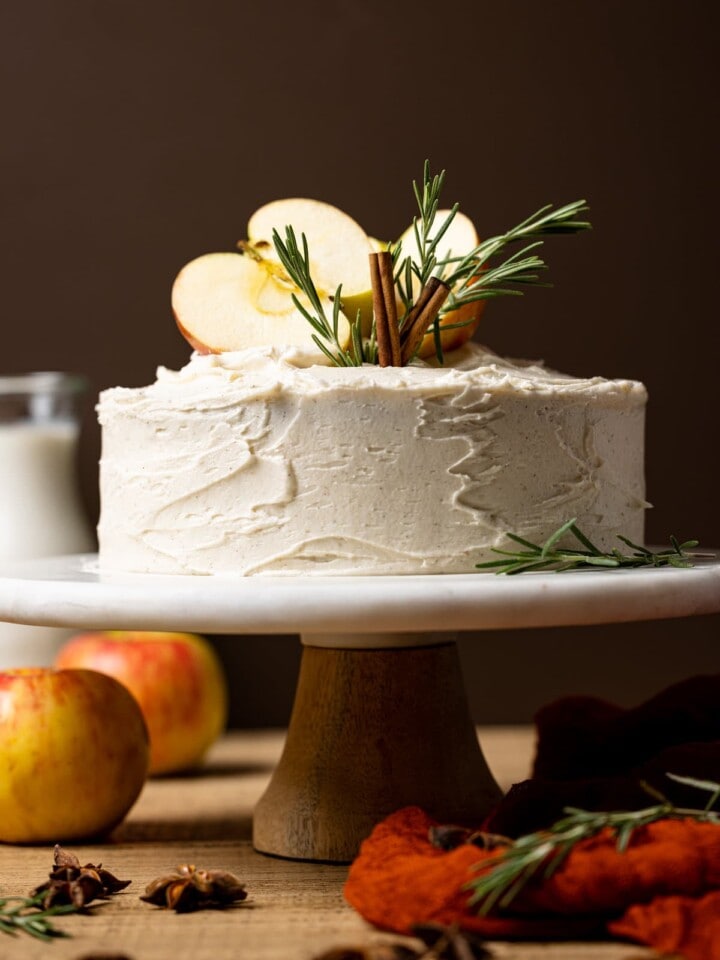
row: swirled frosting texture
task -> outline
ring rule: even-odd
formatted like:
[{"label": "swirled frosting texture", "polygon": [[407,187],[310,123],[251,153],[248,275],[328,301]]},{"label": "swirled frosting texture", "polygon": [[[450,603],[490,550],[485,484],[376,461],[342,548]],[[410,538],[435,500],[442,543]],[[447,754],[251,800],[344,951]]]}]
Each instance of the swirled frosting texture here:
[{"label": "swirled frosting texture", "polygon": [[313,364],[298,351],[268,348],[213,356],[195,355],[178,373],[160,368],[155,384],[139,389],[113,388],[102,393],[98,410],[102,428],[100,554],[101,569],[215,575],[295,575],[396,574],[469,572],[497,546],[508,546],[507,531],[535,540],[544,538],[571,516],[602,545],[611,546],[618,531],[642,541],[645,503],[643,456],[645,388],[634,381],[571,378],[536,365],[507,361],[472,343],[449,357],[446,366],[340,368]]}]

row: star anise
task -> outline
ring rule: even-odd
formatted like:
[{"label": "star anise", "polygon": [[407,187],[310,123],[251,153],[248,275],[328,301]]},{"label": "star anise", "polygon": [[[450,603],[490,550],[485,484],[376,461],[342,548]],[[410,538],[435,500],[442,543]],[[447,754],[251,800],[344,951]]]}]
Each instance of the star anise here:
[{"label": "star anise", "polygon": [[31,896],[42,896],[41,904],[44,910],[56,905],[68,904],[81,908],[95,899],[107,899],[113,894],[127,887],[131,881],[121,881],[101,865],[89,863],[82,866],[76,855],[55,844],[53,855],[53,867],[46,882],[32,891]]},{"label": "star anise", "polygon": [[233,874],[226,871],[198,869],[193,865],[183,864],[178,867],[176,872],[156,879],[150,883],[141,899],[146,902],[180,912],[188,912],[209,907],[223,907],[246,899],[247,895],[245,888]]}]

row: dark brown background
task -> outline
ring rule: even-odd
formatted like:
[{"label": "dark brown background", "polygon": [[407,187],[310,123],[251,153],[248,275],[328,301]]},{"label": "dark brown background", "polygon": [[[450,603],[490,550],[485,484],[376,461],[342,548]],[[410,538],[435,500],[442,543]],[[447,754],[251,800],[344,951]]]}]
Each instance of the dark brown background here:
[{"label": "dark brown background", "polygon": [[[636,377],[649,387],[648,450],[649,540],[664,543],[671,532],[720,545],[714,462],[718,438],[716,304],[718,196],[716,6],[693,0],[559,0],[503,2],[363,2],[243,3],[238,0],[40,0],[4,5],[0,15],[3,373],[66,368],[88,374],[95,392],[111,384],[140,385],[152,380],[156,365],[181,366],[190,352],[169,315],[169,289],[179,266],[200,253],[233,247],[253,210],[268,199],[300,194],[336,203],[380,238],[399,234],[414,213],[409,181],[420,174],[424,157],[448,171],[446,201],[459,200],[485,236],[510,226],[542,204],[588,197],[596,230],[583,238],[552,241],[546,250],[556,287],[488,307],[480,335],[496,351],[541,358],[570,373]],[[718,617],[655,624],[486,634],[464,639],[462,649],[474,712],[481,721],[526,720],[538,704],[561,692],[596,692],[629,703],[690,672],[717,669]],[[244,641],[218,640],[233,673],[235,721],[248,724],[285,721],[299,646],[292,638]],[[89,404],[81,454],[82,482],[89,509],[95,516],[99,436]]]}]

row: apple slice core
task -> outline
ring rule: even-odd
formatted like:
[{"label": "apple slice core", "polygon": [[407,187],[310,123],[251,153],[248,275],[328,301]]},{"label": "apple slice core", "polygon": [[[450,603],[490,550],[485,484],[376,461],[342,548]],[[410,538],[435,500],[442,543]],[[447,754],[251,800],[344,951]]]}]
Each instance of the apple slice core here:
[{"label": "apple slice core", "polygon": [[248,238],[252,244],[269,244],[262,254],[271,259],[277,259],[272,240],[274,229],[285,240],[286,226],[292,226],[299,244],[304,233],[308,244],[311,276],[319,292],[332,297],[342,283],[342,305],[347,316],[353,323],[359,309],[364,323],[368,328],[372,318],[372,297],[369,264],[369,255],[375,248],[370,238],[354,219],[336,207],[320,201],[302,198],[290,198],[270,202],[255,212],[248,223]]},{"label": "apple slice core", "polygon": [[[251,257],[235,253],[210,253],[191,261],[178,274],[172,289],[172,308],[180,331],[192,346],[201,353],[219,353],[265,346],[297,346],[321,357],[322,353],[312,339],[313,328],[292,301],[293,288]],[[346,319],[341,316],[340,337],[341,345],[346,346],[350,338],[350,331]],[[332,317],[332,302],[321,297],[328,318]]]}]

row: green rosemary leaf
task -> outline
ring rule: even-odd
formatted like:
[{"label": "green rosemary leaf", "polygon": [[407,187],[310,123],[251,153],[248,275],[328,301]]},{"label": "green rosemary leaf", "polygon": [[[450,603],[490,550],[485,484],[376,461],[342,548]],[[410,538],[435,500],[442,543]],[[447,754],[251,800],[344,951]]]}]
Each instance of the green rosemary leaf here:
[{"label": "green rosemary leaf", "polygon": [[517,535],[512,533],[508,533],[507,536],[510,539],[520,544],[525,546],[538,553],[542,550],[541,546],[525,539]]},{"label": "green rosemary leaf", "polygon": [[360,363],[364,362],[365,358],[364,346],[362,340],[360,316],[360,311],[358,310],[356,320],[352,326],[352,340],[355,357]]},{"label": "green rosemary leaf", "polygon": [[319,348],[330,360],[334,365],[341,366],[347,366],[341,354],[334,355],[324,342],[316,334],[312,334],[312,338],[314,342]]},{"label": "green rosemary leaf", "polygon": [[498,559],[500,560],[488,561],[482,562],[475,565],[475,569],[487,569],[505,567],[508,563],[504,560]]},{"label": "green rosemary leaf", "polygon": [[670,806],[670,802],[666,796],[656,787],[652,785],[642,778],[638,781],[641,789],[654,799],[658,801],[663,805]]},{"label": "green rosemary leaf", "polygon": [[683,551],[687,549],[693,549],[699,545],[699,540],[689,540],[684,542],[680,546],[680,550]]},{"label": "green rosemary leaf", "polygon": [[552,549],[559,540],[575,526],[576,520],[578,518],[573,518],[560,526],[546,541],[543,545],[541,552],[542,558],[547,558]]},{"label": "green rosemary leaf", "polygon": [[720,787],[716,782],[684,776],[666,772],[665,776],[674,781],[710,793],[717,797]]},{"label": "green rosemary leaf", "polygon": [[634,825],[630,822],[622,824],[618,829],[617,838],[617,849],[621,852],[626,852],[630,843],[634,830]]},{"label": "green rosemary leaf", "polygon": [[621,566],[622,560],[616,557],[606,556],[593,556],[595,555],[585,558],[584,563],[590,566],[606,567],[615,568]]},{"label": "green rosemary leaf", "polygon": [[[429,243],[428,250],[428,254],[435,255],[439,242],[446,233],[455,217],[459,209],[459,204],[455,203],[450,210],[441,227],[437,230]],[[433,210],[433,220],[437,212],[437,201]]]},{"label": "green rosemary leaf", "polygon": [[335,342],[338,342],[339,318],[340,314],[342,283],[337,288],[333,303],[332,331]]},{"label": "green rosemary leaf", "polygon": [[440,312],[441,317],[453,310],[464,304],[506,296],[513,296],[520,297],[524,296],[524,291],[515,289],[502,287],[490,288],[483,287],[478,289],[470,288],[461,295],[452,295],[452,300],[448,296],[447,306],[443,307]]},{"label": "green rosemary leaf", "polygon": [[572,841],[568,840],[559,845],[559,850],[548,861],[543,875],[543,879],[549,878],[556,870],[560,868],[573,849]]},{"label": "green rosemary leaf", "polygon": [[543,219],[543,215],[552,209],[552,204],[546,204],[518,224],[515,230],[519,232],[523,230],[533,223],[539,223]]},{"label": "green rosemary leaf", "polygon": [[[618,539],[619,539],[628,546],[636,551],[641,554],[647,555],[651,555],[651,551],[644,547],[640,545],[636,544],[627,538],[621,535],[618,535]],[[675,538],[672,537],[670,539],[672,543]]]},{"label": "green rosemary leaf", "polygon": [[[473,318],[469,319],[451,323],[443,323],[441,327],[442,332],[446,332],[455,329],[459,329],[468,326],[474,322]],[[439,315],[443,316],[442,315],[442,310]]]},{"label": "green rosemary leaf", "polygon": [[327,325],[319,320],[308,311],[304,305],[299,299],[296,294],[292,293],[291,298],[295,306],[303,315],[315,330],[322,336],[326,335],[328,333],[328,329]]},{"label": "green rosemary leaf", "polygon": [[602,553],[599,549],[576,525],[576,521],[574,521],[572,525],[572,533],[580,543],[584,545],[589,552],[595,555],[599,555]]},{"label": "green rosemary leaf", "polygon": [[414,301],[413,292],[413,264],[412,260],[409,256],[405,261],[405,294],[404,301],[407,313],[411,307]]}]

